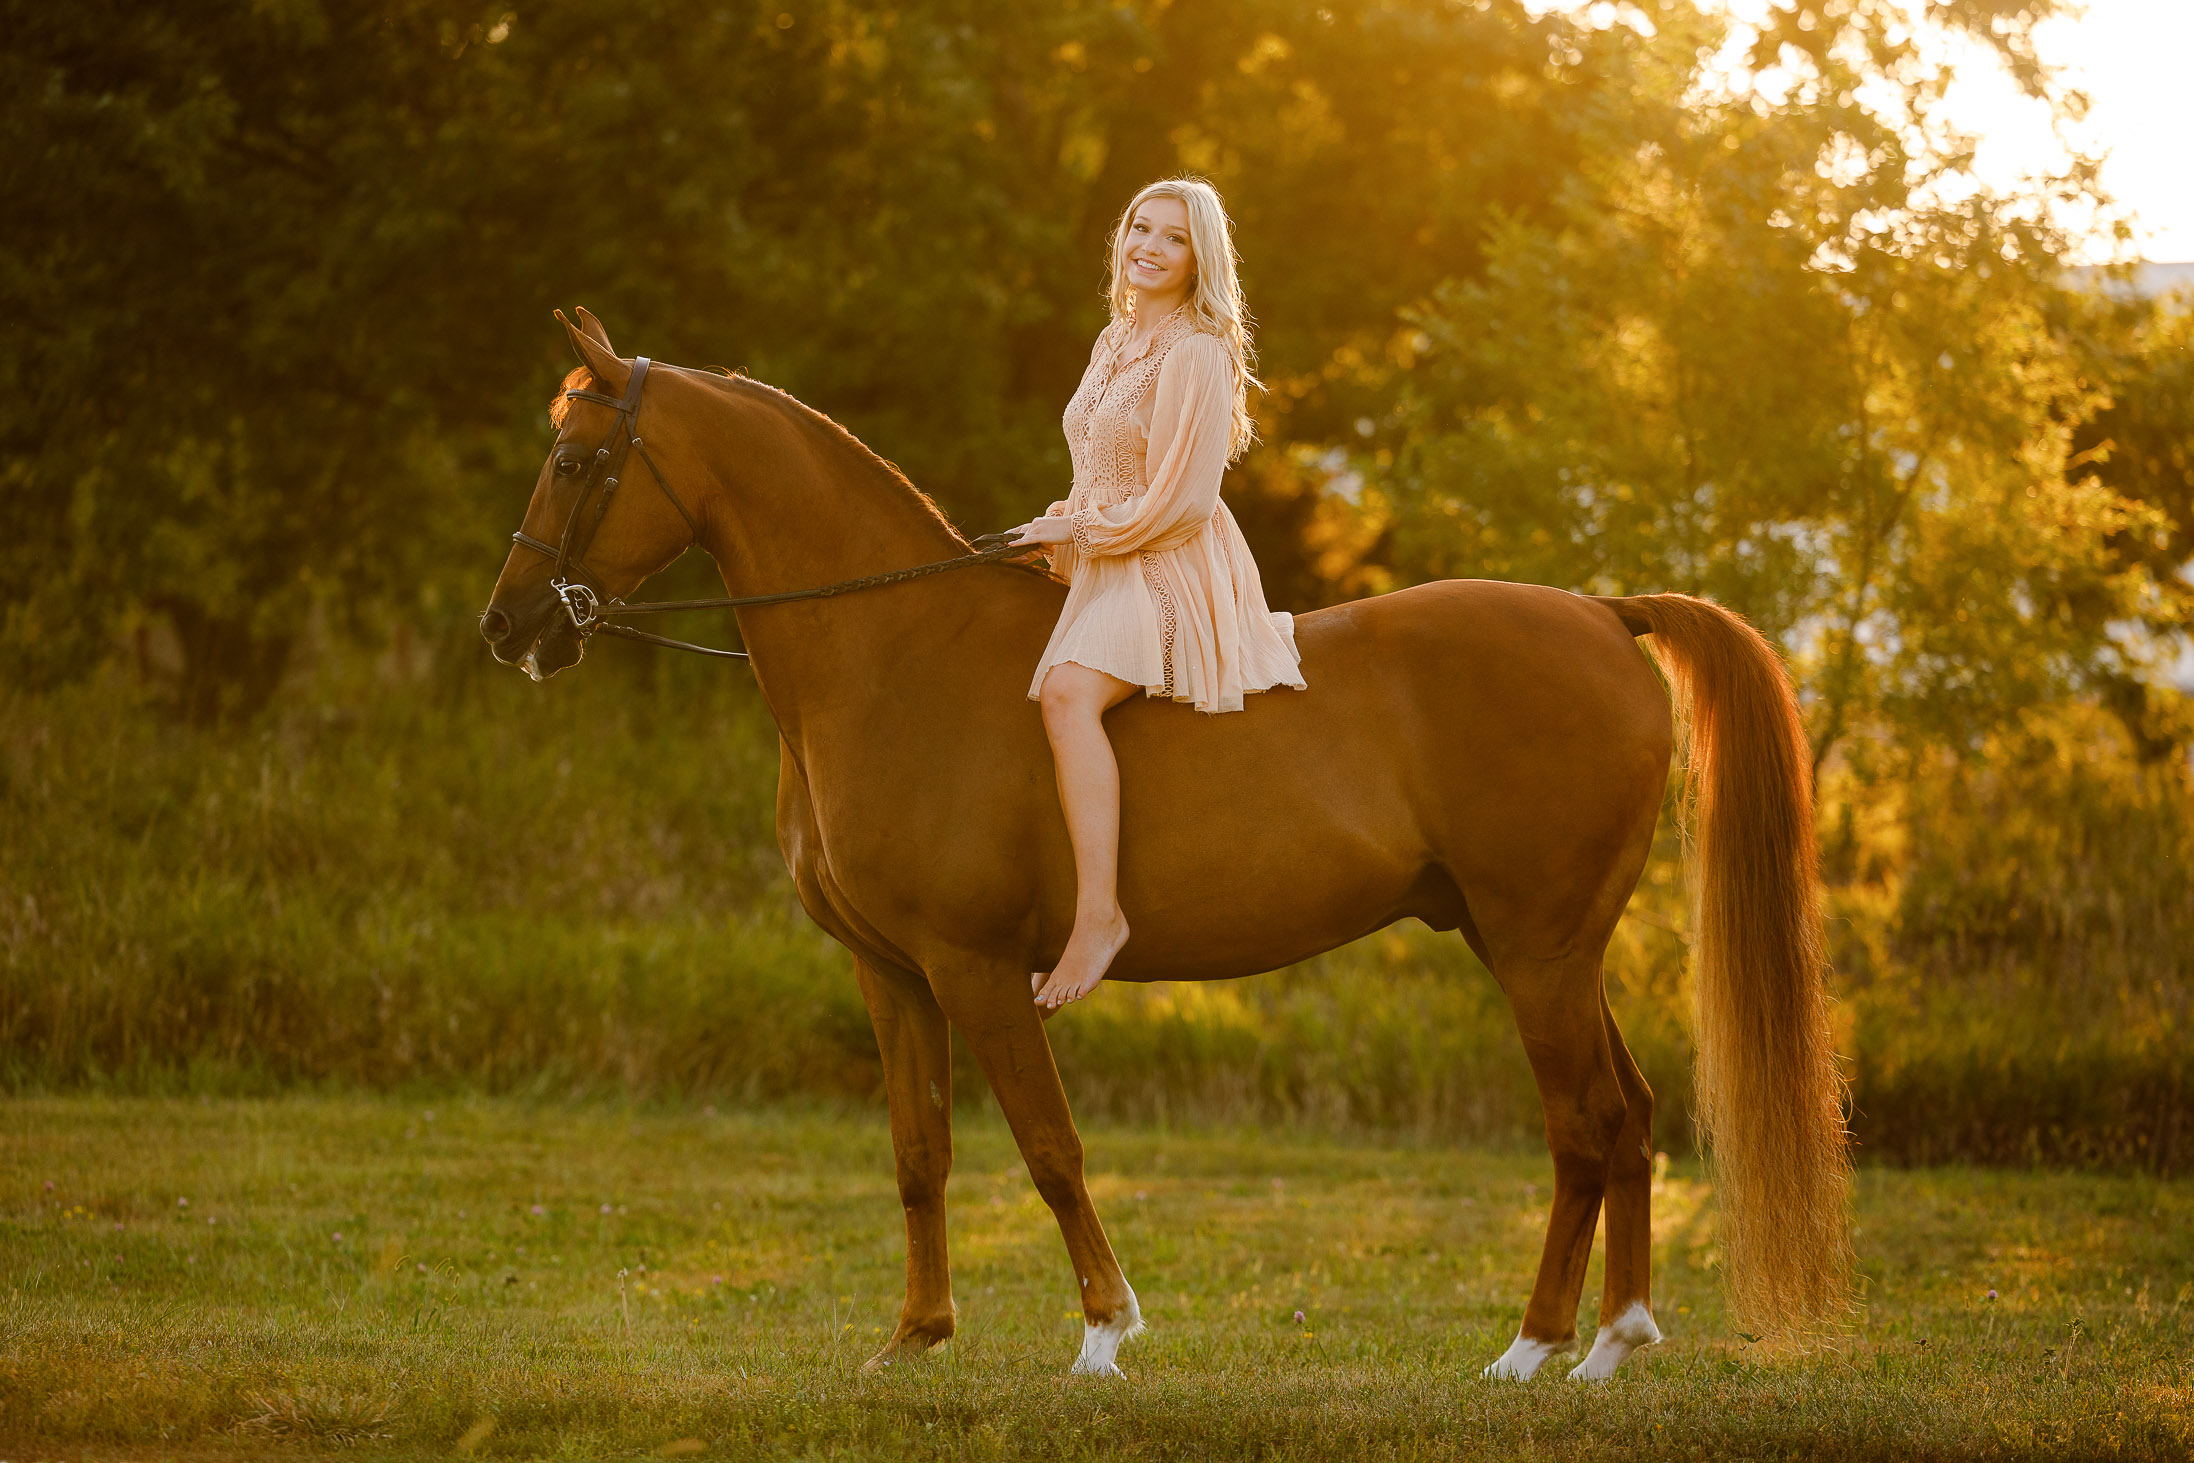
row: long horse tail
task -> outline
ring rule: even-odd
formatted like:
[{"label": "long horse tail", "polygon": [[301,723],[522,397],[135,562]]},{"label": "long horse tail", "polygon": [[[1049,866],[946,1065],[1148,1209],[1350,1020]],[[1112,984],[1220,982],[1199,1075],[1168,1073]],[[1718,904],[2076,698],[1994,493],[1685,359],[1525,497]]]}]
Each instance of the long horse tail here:
[{"label": "long horse tail", "polygon": [[1600,599],[1647,644],[1673,690],[1680,727],[1689,723],[1684,805],[1690,847],[1696,1030],[1696,1114],[1715,1172],[1728,1288],[1740,1326],[1784,1339],[1801,1339],[1834,1325],[1852,1304],[1847,1208],[1851,1176],[1845,1120],[1845,1084],[1834,1050],[1817,882],[1810,748],[1792,686],[1779,657],[1762,635],[1737,614],[1682,593]]}]

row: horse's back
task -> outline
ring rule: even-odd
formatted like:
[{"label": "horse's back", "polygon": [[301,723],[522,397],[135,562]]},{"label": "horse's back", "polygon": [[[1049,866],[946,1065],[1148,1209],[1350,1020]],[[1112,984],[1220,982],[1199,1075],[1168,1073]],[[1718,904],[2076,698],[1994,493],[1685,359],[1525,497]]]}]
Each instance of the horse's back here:
[{"label": "horse's back", "polygon": [[[1161,976],[1225,948],[1276,965],[1412,913],[1442,926],[1458,922],[1457,902],[1480,886],[1495,900],[1520,879],[1545,886],[1578,879],[1581,900],[1655,816],[1670,750],[1670,712],[1658,678],[1612,612],[1564,591],[1487,581],[1444,581],[1297,617],[1306,689],[1252,694],[1243,712],[1208,717],[1157,702],[1130,703],[1108,717],[1122,772],[1124,902],[1164,921],[1203,928],[1194,956],[1132,946],[1121,974]],[[1279,922],[1269,906],[1236,919],[1211,893],[1248,882],[1290,885],[1302,895]]]},{"label": "horse's back", "polygon": [[1221,763],[1302,770],[1344,779],[1367,753],[1384,757],[1388,774],[1405,762],[1472,756],[1505,760],[1555,748],[1641,754],[1665,766],[1670,738],[1670,710],[1660,681],[1620,621],[1604,606],[1566,591],[1497,581],[1451,579],[1298,615],[1295,624],[1306,690],[1280,688],[1248,696],[1243,713],[1187,718],[1180,707],[1134,702],[1107,718],[1116,735],[1171,762],[1170,748],[1190,767]]},{"label": "horse's back", "polygon": [[[1437,687],[1448,687],[1475,702],[1494,697],[1563,702],[1601,714],[1621,708],[1656,710],[1646,719],[1666,722],[1666,710],[1657,679],[1614,613],[1591,599],[1543,586],[1484,580],[1449,580],[1430,583],[1297,616],[1297,636],[1306,656],[1346,691],[1376,703],[1379,685],[1363,686],[1365,678],[1404,692],[1420,702]],[[1452,710],[1446,699],[1435,696],[1435,705]]]}]

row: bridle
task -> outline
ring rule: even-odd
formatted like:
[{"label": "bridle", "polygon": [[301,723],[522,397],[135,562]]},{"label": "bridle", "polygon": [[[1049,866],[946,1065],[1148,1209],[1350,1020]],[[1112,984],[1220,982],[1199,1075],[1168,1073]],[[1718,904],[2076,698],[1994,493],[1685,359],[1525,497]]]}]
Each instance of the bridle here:
[{"label": "bridle", "polygon": [[592,456],[560,539],[553,544],[517,529],[511,541],[554,560],[550,585],[582,641],[596,633],[723,658],[750,659],[746,652],[699,645],[652,634],[614,623],[613,617],[703,609],[734,609],[821,598],[902,582],[1023,554],[1035,545],[1011,543],[1011,532],[984,535],[970,542],[979,551],[943,561],[866,576],[816,588],[739,597],[634,603],[604,595],[583,560],[622,482],[630,456],[634,451],[699,542],[699,525],[652,458],[636,429],[644,384],[653,362],[645,356],[636,359],[623,397],[579,388],[565,388],[563,399],[599,402],[615,409],[612,427]]}]

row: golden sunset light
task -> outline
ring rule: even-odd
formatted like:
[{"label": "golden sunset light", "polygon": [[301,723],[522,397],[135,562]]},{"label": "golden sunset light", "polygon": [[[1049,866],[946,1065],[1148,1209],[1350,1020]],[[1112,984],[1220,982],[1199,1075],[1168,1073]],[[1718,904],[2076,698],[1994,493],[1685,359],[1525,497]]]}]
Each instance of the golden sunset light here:
[{"label": "golden sunset light", "polygon": [[642,1459],[960,1463],[2086,1459],[2186,1463],[2194,1406],[2194,288],[2194,0],[757,0],[0,0],[0,1268],[0,1459]]}]

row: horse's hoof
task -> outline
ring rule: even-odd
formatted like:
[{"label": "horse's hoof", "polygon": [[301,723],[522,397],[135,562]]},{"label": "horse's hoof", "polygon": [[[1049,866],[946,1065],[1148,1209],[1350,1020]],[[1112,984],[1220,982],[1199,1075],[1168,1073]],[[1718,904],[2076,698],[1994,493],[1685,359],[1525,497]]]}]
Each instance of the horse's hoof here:
[{"label": "horse's hoof", "polygon": [[889,1369],[897,1362],[925,1358],[942,1351],[949,1341],[949,1337],[927,1338],[917,1332],[893,1337],[880,1351],[863,1363],[861,1370],[864,1375],[877,1375]]},{"label": "horse's hoof", "polygon": [[1662,1336],[1643,1302],[1633,1302],[1619,1317],[1600,1328],[1586,1359],[1569,1373],[1570,1379],[1580,1381],[1604,1381],[1613,1377],[1620,1364],[1634,1351],[1661,1342]]},{"label": "horse's hoof", "polygon": [[1138,1302],[1130,1288],[1125,1306],[1110,1320],[1100,1323],[1085,1323],[1085,1335],[1082,1347],[1071,1369],[1071,1374],[1119,1378],[1125,1378],[1116,1361],[1119,1345],[1144,1330]]},{"label": "horse's hoof", "polygon": [[1547,1342],[1526,1338],[1520,1333],[1501,1357],[1482,1370],[1481,1378],[1502,1381],[1527,1381],[1533,1378],[1548,1358],[1568,1348],[1570,1342]]}]

